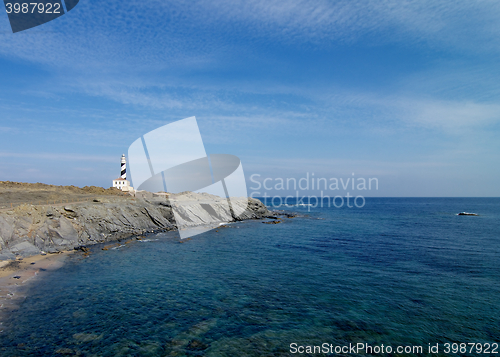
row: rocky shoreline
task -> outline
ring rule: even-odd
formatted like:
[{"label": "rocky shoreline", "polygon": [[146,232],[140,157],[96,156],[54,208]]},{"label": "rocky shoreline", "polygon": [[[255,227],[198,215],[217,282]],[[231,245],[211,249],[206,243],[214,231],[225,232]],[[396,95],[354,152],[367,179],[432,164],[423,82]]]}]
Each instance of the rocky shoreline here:
[{"label": "rocky shoreline", "polygon": [[[62,252],[77,249],[95,244],[109,242],[154,232],[176,230],[177,226],[169,200],[161,197],[147,199],[112,196],[101,197],[88,202],[60,205],[22,205],[12,210],[0,213],[0,260],[12,260],[41,254]],[[258,200],[250,198],[239,198],[232,203],[246,207],[244,212],[236,218],[232,214],[233,220],[246,220],[251,219],[274,218],[273,214]],[[192,226],[202,225],[215,218],[209,216],[201,203],[191,208],[200,210],[194,221],[188,223]],[[204,195],[200,194],[199,202],[203,202]]]}]

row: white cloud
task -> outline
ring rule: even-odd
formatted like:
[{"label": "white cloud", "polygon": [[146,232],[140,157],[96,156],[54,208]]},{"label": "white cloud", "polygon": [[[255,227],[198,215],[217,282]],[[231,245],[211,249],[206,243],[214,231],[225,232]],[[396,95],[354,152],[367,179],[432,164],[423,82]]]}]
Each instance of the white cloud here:
[{"label": "white cloud", "polygon": [[7,158],[19,158],[40,159],[44,160],[67,161],[72,161],[76,162],[80,161],[101,162],[117,163],[116,157],[97,155],[89,155],[71,154],[49,153],[35,153],[37,152],[29,153],[1,152],[0,152],[0,157]]},{"label": "white cloud", "polygon": [[496,50],[500,49],[496,40],[500,32],[500,27],[497,20],[500,16],[500,4],[496,1],[482,1],[478,2],[462,1],[424,1],[382,0],[360,1],[347,0],[334,2],[326,0],[292,0],[288,1],[272,0],[227,0],[218,2],[208,1],[197,1],[192,6],[202,8],[207,17],[202,20],[208,22],[208,16],[216,23],[234,22],[262,36],[278,37],[288,42],[310,40],[315,42],[336,40],[352,42],[367,34],[377,43],[391,42],[393,41],[437,43],[441,46],[452,46],[460,48],[487,44]]},{"label": "white cloud", "polygon": [[442,129],[449,131],[454,131],[458,129],[473,129],[479,127],[485,127],[494,123],[500,122],[500,104],[495,104],[468,102],[446,101],[428,100],[430,101],[417,101],[408,105],[415,113],[413,117],[416,123],[426,127]]},{"label": "white cloud", "polygon": [[0,24],[0,53],[6,56],[72,69],[85,68],[97,71],[104,69],[114,69],[118,72],[123,69],[164,68],[171,65],[197,67],[206,65],[241,50],[244,41],[251,49],[254,41],[278,41],[293,44],[312,42],[321,46],[330,46],[335,42],[354,42],[367,36],[373,44],[399,42],[414,45],[423,44],[448,48],[482,51],[500,51],[498,39],[500,35],[500,3],[496,1],[471,2],[467,1],[418,1],[384,0],[358,1],[347,0],[334,2],[325,0],[225,0],[216,2],[204,0],[185,2],[137,1],[106,2],[106,6],[91,2],[81,2],[72,12],[40,27],[16,34],[10,34],[6,16]]}]

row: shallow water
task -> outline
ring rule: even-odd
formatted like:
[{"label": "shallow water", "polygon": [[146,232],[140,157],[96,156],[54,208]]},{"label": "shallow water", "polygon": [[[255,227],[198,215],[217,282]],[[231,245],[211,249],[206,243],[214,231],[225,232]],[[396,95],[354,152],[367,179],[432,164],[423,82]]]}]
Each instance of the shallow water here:
[{"label": "shallow water", "polygon": [[[136,242],[106,251],[95,248],[89,257],[71,256],[64,267],[39,279],[18,311],[6,321],[0,339],[0,356],[49,356],[59,354],[93,356],[289,356],[291,343],[302,345],[365,343],[372,345],[428,345],[448,342],[499,342],[500,268],[500,199],[395,199],[367,199],[366,207],[349,209],[299,207],[292,209],[310,215],[286,220],[283,224],[269,225],[256,221],[235,223],[226,228],[207,232],[181,244],[174,233],[152,235],[147,242]],[[460,211],[478,212],[480,216],[455,216]]]}]

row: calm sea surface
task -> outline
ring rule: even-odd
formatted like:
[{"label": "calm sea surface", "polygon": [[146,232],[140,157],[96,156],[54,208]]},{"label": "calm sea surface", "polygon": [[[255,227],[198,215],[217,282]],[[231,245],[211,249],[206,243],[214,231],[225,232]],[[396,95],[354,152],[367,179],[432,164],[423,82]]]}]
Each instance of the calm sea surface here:
[{"label": "calm sea surface", "polygon": [[[225,228],[205,233],[181,244],[174,233],[151,235],[146,242],[136,242],[104,252],[97,246],[89,257],[71,256],[64,267],[39,279],[18,311],[5,321],[0,340],[0,356],[41,356],[64,355],[99,356],[289,356],[291,344],[315,346],[326,343],[336,346],[364,343],[374,346],[424,346],[424,356],[429,344],[439,343],[442,356],[445,343],[500,343],[500,199],[494,198],[413,198],[368,199],[364,208],[291,208],[308,215],[287,220],[282,224],[271,225],[256,221],[235,223]],[[477,212],[479,216],[456,216],[459,211]]]}]

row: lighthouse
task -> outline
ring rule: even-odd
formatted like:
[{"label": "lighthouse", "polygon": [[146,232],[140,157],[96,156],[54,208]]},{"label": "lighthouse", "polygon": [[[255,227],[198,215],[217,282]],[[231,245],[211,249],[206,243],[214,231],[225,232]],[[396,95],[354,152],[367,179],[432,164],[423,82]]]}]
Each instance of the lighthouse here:
[{"label": "lighthouse", "polygon": [[125,154],[122,154],[120,162],[120,177],[114,180],[113,181],[113,187],[117,188],[125,192],[134,193],[134,189],[130,186],[130,182],[126,179],[126,159]]},{"label": "lighthouse", "polygon": [[121,179],[126,180],[126,159],[125,154],[122,154],[121,161],[121,166],[120,164],[121,170]]}]

